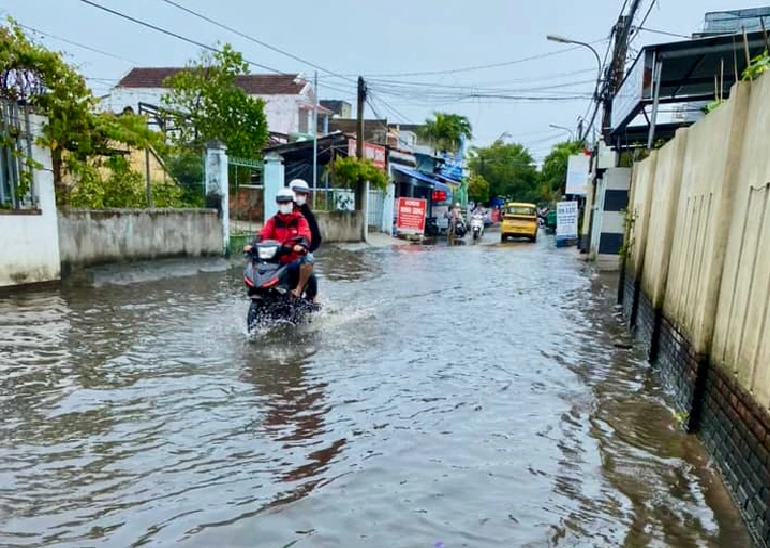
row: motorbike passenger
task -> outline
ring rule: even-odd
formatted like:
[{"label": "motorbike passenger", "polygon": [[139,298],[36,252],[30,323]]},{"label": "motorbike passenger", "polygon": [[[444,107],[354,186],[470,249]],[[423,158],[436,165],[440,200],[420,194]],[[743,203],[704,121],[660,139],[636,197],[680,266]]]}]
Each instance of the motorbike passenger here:
[{"label": "motorbike passenger", "polygon": [[301,179],[295,179],[290,183],[289,188],[294,192],[295,198],[294,200],[296,205],[295,210],[297,210],[305,217],[308,222],[312,237],[309,250],[311,254],[321,246],[322,238],[317,221],[307,201],[310,195],[310,189],[308,183]]},{"label": "motorbike passenger", "polygon": [[[280,259],[281,263],[287,265],[287,274],[293,285],[296,279],[296,284],[291,292],[294,297],[300,297],[313,273],[313,266],[312,257],[308,253],[310,246],[311,234],[308,222],[294,207],[294,194],[288,187],[278,191],[276,198],[279,210],[277,214],[266,221],[261,232],[261,240],[275,240],[287,247],[291,247],[291,253],[283,254]],[[308,286],[307,297],[310,301],[314,301],[316,296]],[[251,245],[244,246],[244,251],[248,252],[252,249]]]},{"label": "motorbike passenger", "polygon": [[[313,252],[319,248],[322,242],[322,238],[317,221],[310,207],[307,202],[310,195],[310,188],[307,182],[301,179],[295,179],[290,182],[289,187],[294,193],[295,211],[299,211],[308,222],[311,234],[311,240],[307,260],[314,264]],[[314,274],[309,277],[306,293],[312,301],[317,293],[317,280]]]}]

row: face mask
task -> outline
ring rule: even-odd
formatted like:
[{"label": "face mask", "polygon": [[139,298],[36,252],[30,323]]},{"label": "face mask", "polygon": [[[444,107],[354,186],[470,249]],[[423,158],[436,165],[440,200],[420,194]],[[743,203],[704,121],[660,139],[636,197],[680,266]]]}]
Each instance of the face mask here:
[{"label": "face mask", "polygon": [[296,197],[296,201],[297,205],[301,206],[306,204],[307,200],[307,197],[304,195],[297,195]]},{"label": "face mask", "polygon": [[279,207],[279,212],[284,215],[288,215],[292,213],[293,211],[293,204],[280,204]]}]

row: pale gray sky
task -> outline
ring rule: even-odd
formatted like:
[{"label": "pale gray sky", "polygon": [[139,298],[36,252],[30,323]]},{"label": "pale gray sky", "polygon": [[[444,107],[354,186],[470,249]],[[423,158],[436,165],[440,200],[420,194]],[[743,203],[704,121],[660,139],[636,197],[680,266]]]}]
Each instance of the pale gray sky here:
[{"label": "pale gray sky", "polygon": [[[589,107],[589,99],[530,102],[496,99],[468,99],[457,103],[457,87],[494,88],[504,95],[563,97],[591,93],[597,64],[590,51],[579,49],[506,66],[458,72],[457,68],[510,62],[565,50],[568,46],[546,41],[547,33],[592,42],[606,38],[622,7],[624,0],[542,0],[530,2],[519,0],[392,0],[385,2],[343,0],[267,2],[240,0],[178,0],[183,5],[340,75],[390,75],[371,82],[374,107],[391,122],[420,123],[434,110],[455,112],[468,116],[475,130],[476,144],[488,144],[505,131],[527,146],[539,160],[553,143],[564,138],[567,133],[549,128],[549,124],[573,127]],[[41,40],[49,46],[66,52],[90,79],[97,94],[103,93],[134,64],[149,66],[181,65],[197,54],[197,47],[135,24],[75,0],[1,0],[0,9],[31,28],[118,56],[121,60],[48,37]],[[95,0],[100,4],[205,43],[230,42],[250,60],[287,72],[302,72],[312,77],[313,68],[182,12],[160,0]],[[645,26],[687,36],[701,27],[705,11],[758,7],[770,3],[753,0],[658,0]],[[319,72],[320,98],[354,100],[354,83]],[[405,91],[393,80],[438,85],[449,96],[431,97],[418,90],[432,87],[411,85]],[[635,49],[645,44],[676,40],[644,31],[632,42]],[[593,44],[603,56],[607,41]],[[423,76],[395,76],[414,72],[434,72]],[[642,0],[641,17],[653,0]]]}]

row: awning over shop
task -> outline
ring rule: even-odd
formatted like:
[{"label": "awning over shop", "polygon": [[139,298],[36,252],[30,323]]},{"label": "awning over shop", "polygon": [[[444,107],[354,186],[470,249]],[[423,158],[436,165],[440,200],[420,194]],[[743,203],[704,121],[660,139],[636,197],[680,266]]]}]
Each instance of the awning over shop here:
[{"label": "awning over shop", "polygon": [[[616,140],[639,115],[643,115],[647,121],[648,133],[646,141],[650,142],[657,134],[657,125],[665,120],[659,120],[659,105],[707,102],[713,101],[721,83],[721,95],[727,99],[731,88],[748,65],[747,56],[751,58],[763,52],[767,46],[764,32],[747,33],[744,44],[744,36],[731,34],[644,46],[633,66],[626,75],[612,103],[610,130]],[[678,126],[692,125],[692,120],[683,120]],[[646,112],[651,105],[652,113]]]},{"label": "awning over shop", "polygon": [[427,184],[435,190],[444,191],[449,195],[453,194],[449,186],[437,179],[418,170],[404,166],[391,164],[391,168],[396,171],[411,178]]}]

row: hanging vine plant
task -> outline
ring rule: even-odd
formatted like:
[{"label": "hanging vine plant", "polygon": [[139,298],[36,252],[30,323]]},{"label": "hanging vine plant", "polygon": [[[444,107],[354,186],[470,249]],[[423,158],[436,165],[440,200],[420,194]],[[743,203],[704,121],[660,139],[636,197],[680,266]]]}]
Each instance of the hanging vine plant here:
[{"label": "hanging vine plant", "polygon": [[355,188],[357,184],[368,181],[372,189],[379,190],[384,190],[387,186],[388,180],[387,176],[384,172],[377,168],[367,159],[360,159],[354,156],[338,156],[331,166],[330,171],[336,185],[342,188],[351,189]]}]

